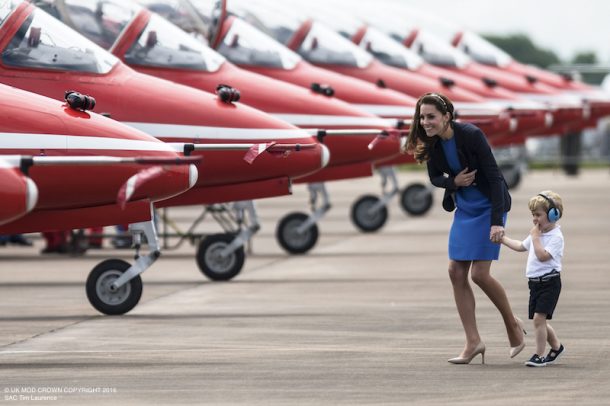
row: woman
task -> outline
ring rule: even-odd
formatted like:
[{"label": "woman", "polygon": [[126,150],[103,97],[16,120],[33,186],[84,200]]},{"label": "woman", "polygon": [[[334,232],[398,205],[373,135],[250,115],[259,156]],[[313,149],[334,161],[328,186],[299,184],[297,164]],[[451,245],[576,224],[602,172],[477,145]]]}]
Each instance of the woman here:
[{"label": "woman", "polygon": [[504,224],[512,202],[506,183],[497,165],[483,132],[473,124],[454,122],[454,108],[448,97],[435,93],[427,93],[418,100],[406,148],[419,163],[426,162],[431,184],[445,189],[442,208],[451,212],[457,207],[449,237],[449,275],[453,288],[456,305],[466,336],[466,344],[460,355],[447,361],[456,364],[469,364],[476,355],[480,354],[484,364],[485,346],[481,339],[476,325],[474,293],[468,280],[469,270],[473,282],[481,288],[501,313],[505,324],[510,344],[509,356],[513,358],[523,350],[525,344],[521,322],[514,316],[504,289],[500,283],[490,275],[491,262],[498,259],[501,240],[504,234]]}]

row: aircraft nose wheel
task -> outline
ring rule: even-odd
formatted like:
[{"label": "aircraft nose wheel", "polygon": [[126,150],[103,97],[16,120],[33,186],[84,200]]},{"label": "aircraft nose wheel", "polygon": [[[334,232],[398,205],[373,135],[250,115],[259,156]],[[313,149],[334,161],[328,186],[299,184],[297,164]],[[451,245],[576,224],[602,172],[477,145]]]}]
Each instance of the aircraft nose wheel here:
[{"label": "aircraft nose wheel", "polygon": [[218,281],[224,281],[229,280],[236,276],[241,270],[244,264],[245,258],[244,248],[242,246],[224,256],[222,254],[223,250],[232,242],[235,237],[233,234],[214,234],[204,238],[199,245],[196,256],[197,263],[202,273],[211,280]]},{"label": "aircraft nose wheel", "polygon": [[373,195],[365,195],[356,201],[353,205],[351,211],[351,218],[356,227],[363,232],[373,232],[377,231],[385,225],[388,217],[388,212],[387,207],[383,206],[377,208],[373,210],[371,210],[374,206],[379,205],[380,199]]},{"label": "aircraft nose wheel", "polygon": [[291,213],[284,217],[277,226],[276,233],[276,237],[281,247],[289,253],[294,254],[301,254],[306,252],[313,248],[318,239],[318,228],[315,222],[312,226],[300,233],[298,229],[304,222],[308,220],[309,216],[303,213]]},{"label": "aircraft nose wheel", "polygon": [[432,192],[423,184],[417,182],[406,187],[400,195],[400,202],[401,206],[406,213],[411,215],[418,216],[425,214],[432,206],[433,202],[433,197]]},{"label": "aircraft nose wheel", "polygon": [[102,313],[109,315],[116,315],[125,314],[136,306],[140,299],[142,294],[142,284],[141,277],[138,275],[117,289],[112,288],[112,284],[126,271],[132,266],[128,263],[118,259],[110,259],[102,262],[93,268],[88,277],[86,283],[86,290],[87,296],[92,306]]}]

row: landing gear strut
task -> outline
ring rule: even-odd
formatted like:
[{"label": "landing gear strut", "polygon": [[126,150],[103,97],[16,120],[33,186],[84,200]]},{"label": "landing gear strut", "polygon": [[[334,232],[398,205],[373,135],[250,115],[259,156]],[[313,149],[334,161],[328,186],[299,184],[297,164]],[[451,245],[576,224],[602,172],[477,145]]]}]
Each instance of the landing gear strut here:
[{"label": "landing gear strut", "polygon": [[[240,273],[245,262],[246,252],[245,248],[252,238],[260,228],[255,206],[253,201],[239,201],[239,202],[209,205],[205,206],[203,211],[192,223],[186,231],[182,231],[169,217],[167,207],[163,211],[161,217],[164,230],[162,234],[164,243],[163,249],[174,249],[179,247],[186,241],[197,246],[196,261],[200,270],[205,276],[214,281],[226,281],[232,279]],[[223,229],[224,233],[210,234],[203,234],[195,232],[198,227],[208,216],[212,216],[213,220]],[[169,237],[179,237],[178,242],[174,244],[169,244]],[[167,232],[168,227],[173,229],[174,233]]]},{"label": "landing gear strut", "polygon": [[[92,306],[102,313],[109,315],[118,315],[127,313],[135,307],[141,298],[142,290],[142,283],[140,275],[154,263],[160,255],[156,232],[153,221],[131,224],[128,229],[132,234],[136,252],[134,264],[130,266],[128,262],[118,259],[112,259],[106,260],[94,267],[87,278],[86,287],[87,296]],[[150,252],[146,255],[140,257],[139,252],[142,241],[142,235],[146,236]]]},{"label": "landing gear strut", "polygon": [[[381,176],[382,190],[382,195],[380,199],[373,195],[365,195],[360,198],[352,205],[351,214],[352,223],[362,232],[373,232],[377,231],[385,225],[388,217],[388,211],[387,206],[389,202],[398,192],[398,183],[394,169],[390,166],[380,167],[379,172]],[[390,189],[386,190],[389,182]]]},{"label": "landing gear strut", "polygon": [[[238,226],[239,233],[233,233],[215,234],[207,236],[200,241],[196,256],[197,263],[202,273],[210,279],[216,281],[227,281],[238,275],[243,267],[245,260],[244,246],[260,228],[253,201],[242,201],[233,204],[233,209],[235,213],[234,219]],[[246,223],[246,211],[248,214],[250,224]]]},{"label": "landing gear strut", "polygon": [[[388,217],[388,211],[387,207],[392,198],[399,193],[398,181],[394,167],[390,166],[385,166],[378,169],[382,179],[382,195],[380,199],[373,195],[366,195],[357,200],[352,207],[351,214],[352,221],[357,228],[364,232],[373,232],[377,231],[385,225]],[[430,189],[424,185],[419,183],[414,183],[405,188],[400,195],[400,203],[402,207],[408,214],[415,215],[423,215],[432,207],[432,193]]]},{"label": "landing gear strut", "polygon": [[[324,183],[312,183],[307,186],[310,193],[310,201],[312,212],[310,215],[298,212],[291,213],[282,218],[276,229],[276,238],[281,247],[289,253],[294,254],[302,254],[307,252],[314,247],[317,242],[319,234],[317,223],[331,207],[329,196]],[[318,206],[318,196],[322,197],[322,202]]]},{"label": "landing gear strut", "polygon": [[142,281],[140,276],[138,275],[123,285],[117,288],[112,285],[132,266],[128,263],[120,259],[108,259],[95,266],[89,275],[86,285],[87,297],[94,308],[103,313],[109,315],[118,315],[126,313],[135,307],[139,301],[142,293]]}]

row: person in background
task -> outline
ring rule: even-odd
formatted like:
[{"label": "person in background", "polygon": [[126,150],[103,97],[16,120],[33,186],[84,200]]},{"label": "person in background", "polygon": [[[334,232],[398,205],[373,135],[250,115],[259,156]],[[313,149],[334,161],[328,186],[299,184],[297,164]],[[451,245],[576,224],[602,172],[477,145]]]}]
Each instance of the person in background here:
[{"label": "person in background", "polygon": [[103,236],[104,228],[100,226],[98,227],[92,227],[88,229],[88,241],[87,248],[95,249],[99,249],[103,248]]},{"label": "person in background", "polygon": [[47,254],[58,253],[60,254],[68,252],[68,241],[69,231],[62,230],[60,231],[47,231],[41,233],[46,242],[46,246],[41,250],[41,254]]},{"label": "person in background", "polygon": [[13,234],[9,235],[0,235],[0,246],[5,246],[3,245],[11,244],[21,246],[25,246],[29,247],[33,245],[33,243],[22,234]]}]

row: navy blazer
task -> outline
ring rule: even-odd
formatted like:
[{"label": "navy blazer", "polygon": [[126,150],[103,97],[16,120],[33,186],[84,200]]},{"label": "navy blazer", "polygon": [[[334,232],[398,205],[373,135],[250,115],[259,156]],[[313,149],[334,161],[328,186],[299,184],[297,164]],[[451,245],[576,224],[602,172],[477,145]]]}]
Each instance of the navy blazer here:
[{"label": "navy blazer", "polygon": [[[506,182],[496,163],[494,156],[483,132],[477,127],[468,123],[452,122],[458,155],[462,168],[468,168],[468,172],[477,169],[473,183],[485,196],[490,199],[492,207],[491,213],[490,226],[495,225],[504,226],[503,219],[503,214],[511,209],[511,199]],[[430,148],[429,155],[430,159],[426,162],[430,180],[434,186],[444,188],[443,208],[448,211],[452,211],[456,208],[452,193],[457,191],[454,179],[457,174],[451,170],[444,153],[441,142],[436,141]]]}]

